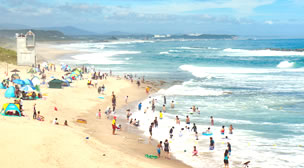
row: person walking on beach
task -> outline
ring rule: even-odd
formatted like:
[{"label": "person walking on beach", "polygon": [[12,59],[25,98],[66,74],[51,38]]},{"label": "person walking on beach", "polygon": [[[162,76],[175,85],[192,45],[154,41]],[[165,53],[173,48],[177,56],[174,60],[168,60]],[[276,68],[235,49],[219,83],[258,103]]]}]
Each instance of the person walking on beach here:
[{"label": "person walking on beach", "polygon": [[167,139],[166,139],[164,143],[164,149],[166,156],[165,157],[166,159],[170,159],[169,152],[170,147],[169,149],[169,143]]},{"label": "person walking on beach", "polygon": [[117,129],[116,122],[116,117],[115,115],[112,121],[112,134],[115,135],[116,127]]},{"label": "person walking on beach", "polygon": [[34,104],[33,111],[33,119],[36,119],[36,104]]},{"label": "person walking on beach", "polygon": [[162,141],[160,141],[160,142],[157,146],[158,159],[159,157],[160,159],[161,150],[163,150],[162,143]]},{"label": "person walking on beach", "polygon": [[173,137],[173,133],[174,127],[172,127],[169,132],[170,138],[171,140]]},{"label": "person walking on beach", "polygon": [[227,149],[226,148],[224,155],[224,164],[225,168],[229,168],[229,160],[228,162],[229,157],[228,153],[229,153]]},{"label": "person walking on beach", "polygon": [[100,94],[102,89],[101,90],[101,86],[99,86],[98,89],[98,94]]},{"label": "person walking on beach", "polygon": [[191,156],[198,156],[198,152],[196,148],[196,146],[194,146],[194,149],[192,153],[194,154]]},{"label": "person walking on beach", "polygon": [[214,126],[214,123],[213,116],[210,117],[211,122],[211,126]]},{"label": "person walking on beach", "polygon": [[101,119],[101,109],[99,109],[98,114],[98,118]]},{"label": "person walking on beach", "polygon": [[180,120],[178,116],[176,116],[176,124],[180,125]]},{"label": "person walking on beach", "polygon": [[210,137],[210,144],[209,148],[210,150],[214,150],[214,141],[212,137]]},{"label": "person walking on beach", "polygon": [[149,128],[150,137],[150,141],[152,138],[152,131],[154,123],[155,122],[152,122]]},{"label": "person walking on beach", "polygon": [[229,134],[233,134],[233,129],[234,129],[232,125],[230,125],[229,130]]},{"label": "person walking on beach", "polygon": [[166,104],[166,96],[164,96],[164,104]]},{"label": "person walking on beach", "polygon": [[188,115],[186,117],[186,124],[189,124],[190,126],[190,119]]},{"label": "person walking on beach", "polygon": [[230,157],[231,154],[231,144],[228,142],[227,141],[227,146],[229,154]]},{"label": "person walking on beach", "polygon": [[128,96],[126,96],[125,98],[125,102],[127,105],[128,101]]},{"label": "person walking on beach", "polygon": [[142,105],[141,101],[138,105],[138,110],[141,111]]},{"label": "person walking on beach", "polygon": [[112,98],[112,106],[113,112],[115,112],[116,102],[116,97],[113,93]]},{"label": "person walking on beach", "polygon": [[163,114],[161,110],[159,113],[160,117],[159,117],[162,121],[163,117]]},{"label": "person walking on beach", "polygon": [[156,116],[154,122],[154,127],[157,128],[158,126],[158,121]]},{"label": "person walking on beach", "polygon": [[195,123],[194,123],[192,128],[191,131],[194,130],[192,131],[197,132],[197,128]]}]

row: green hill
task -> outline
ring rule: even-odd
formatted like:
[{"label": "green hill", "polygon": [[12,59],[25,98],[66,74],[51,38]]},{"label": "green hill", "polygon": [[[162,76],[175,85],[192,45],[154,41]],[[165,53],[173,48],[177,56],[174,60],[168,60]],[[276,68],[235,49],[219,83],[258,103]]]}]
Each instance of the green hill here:
[{"label": "green hill", "polygon": [[6,62],[12,64],[17,64],[17,55],[16,51],[8,49],[7,49],[0,47],[0,62]]}]

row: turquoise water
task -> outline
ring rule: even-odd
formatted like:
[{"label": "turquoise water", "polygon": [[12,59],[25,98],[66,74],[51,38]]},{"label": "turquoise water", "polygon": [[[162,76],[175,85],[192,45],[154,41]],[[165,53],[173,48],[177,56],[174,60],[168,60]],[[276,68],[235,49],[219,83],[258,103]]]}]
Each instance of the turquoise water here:
[{"label": "turquoise water", "polygon": [[[166,95],[168,103],[172,100],[177,102],[175,110],[168,110],[167,118],[173,118],[178,114],[183,121],[192,105],[199,107],[201,114],[190,115],[191,121],[197,123],[201,129],[205,129],[210,123],[209,116],[214,116],[216,125],[215,130],[224,124],[227,128],[231,123],[234,127],[236,132],[231,138],[233,148],[236,152],[231,160],[235,166],[244,160],[251,160],[254,167],[304,167],[304,162],[298,158],[303,158],[304,148],[299,146],[304,144],[304,63],[304,52],[284,51],[272,51],[265,48],[278,48],[291,49],[304,48],[304,40],[299,39],[281,40],[198,40],[146,41],[103,43],[88,43],[65,45],[61,47],[83,50],[93,52],[88,54],[73,56],[77,63],[84,63],[93,64],[96,68],[107,71],[111,69],[116,73],[135,73],[139,76],[145,75],[146,79],[159,79],[171,82],[176,81],[182,82],[161,90],[156,96],[160,100],[162,95]],[[219,145],[219,150],[214,153],[220,156],[218,161],[222,161],[225,145]],[[180,156],[185,162],[197,167],[193,162],[200,162],[186,156]],[[202,140],[199,144],[199,150],[208,153],[204,147],[209,143]],[[211,162],[208,166],[217,167],[223,164]],[[162,102],[158,101],[158,108],[162,107]],[[178,159],[180,154],[176,154]]]}]

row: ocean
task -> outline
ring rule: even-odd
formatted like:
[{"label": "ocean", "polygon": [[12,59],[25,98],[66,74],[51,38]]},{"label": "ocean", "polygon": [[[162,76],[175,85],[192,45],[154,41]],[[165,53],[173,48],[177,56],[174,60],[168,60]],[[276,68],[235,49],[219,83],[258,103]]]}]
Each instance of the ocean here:
[{"label": "ocean", "polygon": [[[194,167],[218,167],[223,166],[224,151],[227,147],[227,140],[232,144],[232,152],[229,160],[231,167],[240,167],[245,161],[251,161],[250,167],[304,167],[304,111],[304,52],[288,51],[274,51],[266,48],[291,49],[304,48],[304,40],[300,39],[230,40],[173,40],[145,40],[122,41],[102,43],[84,43],[64,44],[58,47],[63,48],[84,51],[89,53],[76,55],[60,60],[64,62],[71,62],[75,64],[87,64],[107,73],[110,69],[116,74],[133,73],[151,80],[163,80],[169,82],[169,87],[161,89],[158,93],[151,96],[157,100],[156,112],[149,111],[147,115],[134,109],[133,117],[146,122],[142,122],[140,127],[148,137],[149,126],[163,105],[163,95],[167,100],[167,111],[164,115],[164,119],[158,122],[160,127],[153,129],[153,138],[164,141],[169,138],[169,129],[175,125],[173,140],[169,140],[172,152],[175,157]],[[199,140],[195,140],[194,132],[180,131],[185,124],[185,118],[188,114],[192,123],[198,124]],[[209,151],[209,137],[200,134],[210,126],[210,116],[214,117],[215,126],[211,127],[215,144],[215,150]],[[199,108],[200,114],[190,114],[188,109],[194,105]],[[192,157],[193,146],[197,146],[199,153],[198,157]],[[225,126],[227,139],[219,133],[221,126]],[[175,116],[179,116],[182,122],[181,127],[175,124]],[[228,127],[232,124],[234,128],[234,134],[228,134]],[[170,110],[170,103],[173,99],[175,103],[175,108]],[[149,100],[144,100],[144,108],[149,105]]]}]

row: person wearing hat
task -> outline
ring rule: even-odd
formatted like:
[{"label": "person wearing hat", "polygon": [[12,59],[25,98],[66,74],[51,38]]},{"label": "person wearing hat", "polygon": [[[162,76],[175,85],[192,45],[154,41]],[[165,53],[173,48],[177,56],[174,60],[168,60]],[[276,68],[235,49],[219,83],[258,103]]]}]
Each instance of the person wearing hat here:
[{"label": "person wearing hat", "polygon": [[115,115],[112,121],[112,127],[113,131],[112,134],[115,135],[116,127],[117,129],[116,122],[116,117]]}]

